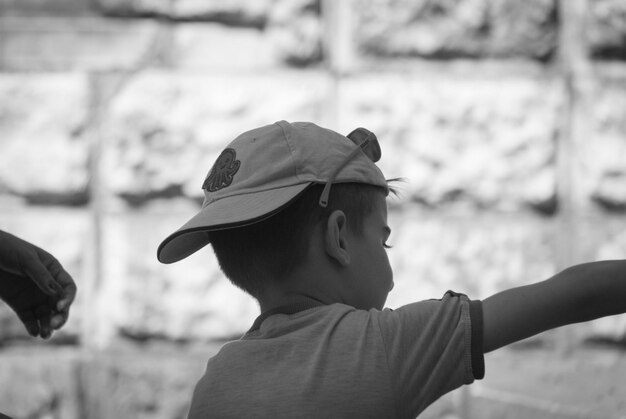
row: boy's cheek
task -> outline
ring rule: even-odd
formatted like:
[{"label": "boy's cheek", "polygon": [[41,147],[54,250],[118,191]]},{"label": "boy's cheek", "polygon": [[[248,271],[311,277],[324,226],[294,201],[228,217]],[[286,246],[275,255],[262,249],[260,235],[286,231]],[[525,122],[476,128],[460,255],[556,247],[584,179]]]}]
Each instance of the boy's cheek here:
[{"label": "boy's cheek", "polygon": [[389,291],[387,292],[391,292],[394,287],[395,284],[394,279],[393,270],[390,263],[388,258],[387,257],[387,262],[388,276],[390,284],[389,287]]}]

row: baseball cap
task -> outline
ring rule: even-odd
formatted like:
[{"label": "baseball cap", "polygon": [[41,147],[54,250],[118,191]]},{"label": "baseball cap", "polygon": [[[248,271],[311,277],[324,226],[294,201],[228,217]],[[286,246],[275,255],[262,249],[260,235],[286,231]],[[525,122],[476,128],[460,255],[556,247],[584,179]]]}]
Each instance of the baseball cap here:
[{"label": "baseball cap", "polygon": [[375,135],[364,128],[358,128],[346,136],[309,122],[295,122],[279,121],[273,124],[250,130],[238,136],[222,151],[204,180],[204,202],[199,212],[180,228],[162,241],[157,252],[157,259],[163,263],[173,263],[185,258],[209,243],[208,231],[239,227],[262,221],[283,209],[312,184],[326,184],[319,205],[326,206],[332,183],[357,182],[388,188],[386,179],[375,163],[380,158],[381,152]]}]

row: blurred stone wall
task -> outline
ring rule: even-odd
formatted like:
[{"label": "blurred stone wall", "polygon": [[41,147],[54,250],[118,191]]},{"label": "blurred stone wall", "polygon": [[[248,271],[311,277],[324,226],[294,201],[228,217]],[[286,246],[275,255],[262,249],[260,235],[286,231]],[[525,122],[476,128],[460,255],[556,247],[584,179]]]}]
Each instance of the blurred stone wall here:
[{"label": "blurred stone wall", "polygon": [[[382,169],[388,177],[404,177],[400,198],[390,200],[391,252],[397,285],[387,301],[390,307],[417,300],[440,297],[448,288],[480,299],[506,288],[538,281],[573,263],[623,257],[626,251],[626,5],[622,0],[229,0],[0,0],[0,228],[40,245],[58,257],[78,283],[79,293],[67,326],[46,343],[30,339],[8,307],[0,305],[0,411],[17,418],[149,418],[184,419],[193,387],[208,360],[223,341],[242,334],[258,313],[253,301],[224,280],[208,248],[175,265],[160,265],[155,258],[158,243],[199,208],[203,178],[223,146],[241,131],[278,120],[310,120],[343,132],[362,125],[376,132],[383,146]],[[423,414],[431,418],[619,418],[626,412],[626,318],[621,316],[551,332],[488,356],[485,381],[447,396]]]}]

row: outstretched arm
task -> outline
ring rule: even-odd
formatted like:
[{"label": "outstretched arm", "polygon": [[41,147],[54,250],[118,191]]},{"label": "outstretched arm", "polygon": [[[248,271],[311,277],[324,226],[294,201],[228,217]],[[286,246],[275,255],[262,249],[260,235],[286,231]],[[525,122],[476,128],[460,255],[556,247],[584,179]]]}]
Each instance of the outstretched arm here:
[{"label": "outstretched arm", "polygon": [[74,299],[76,292],[76,285],[71,277],[51,254],[32,244],[0,230],[0,299],[4,300],[16,313],[25,326],[30,335],[45,338],[51,337],[53,329],[60,329],[65,323],[69,315],[69,308]]},{"label": "outstretched arm", "polygon": [[545,281],[500,292],[483,301],[484,333],[483,345],[485,353],[545,331],[565,325],[593,320],[602,317],[619,314],[626,312],[626,260],[613,260],[581,264],[568,268]]}]

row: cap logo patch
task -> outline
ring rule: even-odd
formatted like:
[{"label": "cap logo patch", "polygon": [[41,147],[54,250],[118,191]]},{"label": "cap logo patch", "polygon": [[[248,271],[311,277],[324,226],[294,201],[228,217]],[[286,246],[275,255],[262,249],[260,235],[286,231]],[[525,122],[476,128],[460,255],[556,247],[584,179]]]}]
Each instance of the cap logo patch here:
[{"label": "cap logo patch", "polygon": [[219,156],[213,166],[208,176],[203,184],[202,188],[210,192],[215,192],[229,186],[232,182],[234,176],[240,168],[241,162],[236,159],[236,154],[235,150],[231,148],[227,148]]}]

